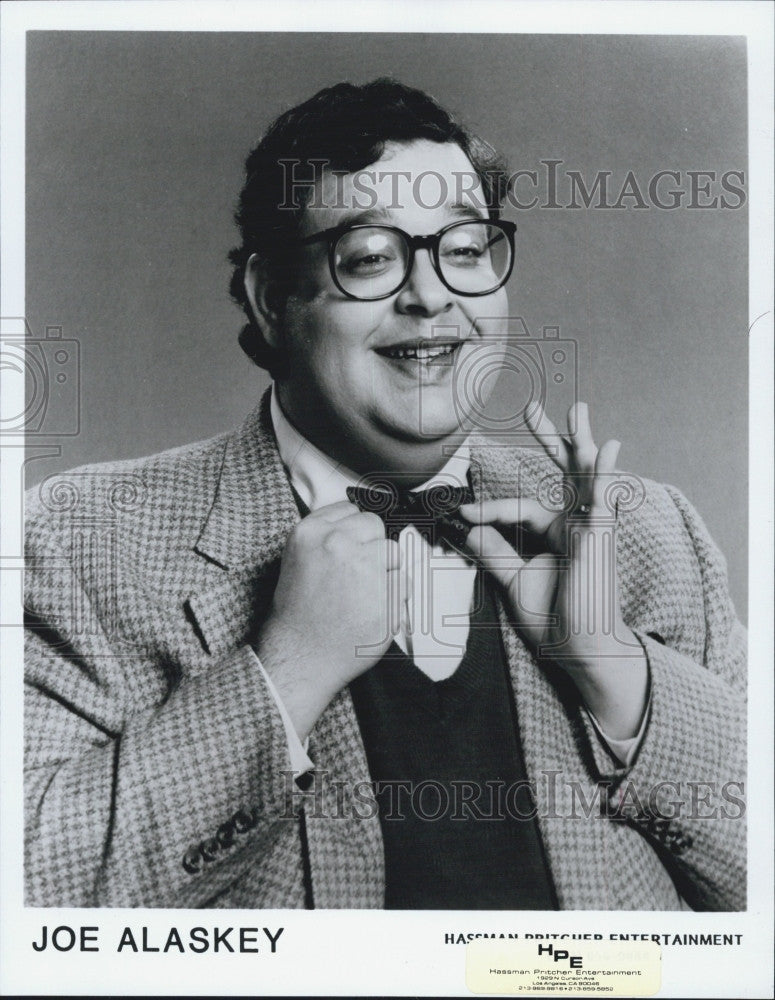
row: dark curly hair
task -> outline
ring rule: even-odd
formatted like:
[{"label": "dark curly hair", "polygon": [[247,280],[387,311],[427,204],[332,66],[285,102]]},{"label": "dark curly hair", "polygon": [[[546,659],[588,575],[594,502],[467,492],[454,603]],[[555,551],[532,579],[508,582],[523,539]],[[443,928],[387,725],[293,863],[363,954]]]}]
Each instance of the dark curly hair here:
[{"label": "dark curly hair", "polygon": [[245,269],[252,254],[260,256],[274,285],[284,294],[291,290],[294,278],[295,242],[304,208],[312,194],[313,182],[305,189],[281,161],[294,161],[304,164],[323,161],[328,169],[347,172],[362,170],[382,157],[386,143],[425,139],[440,143],[455,143],[463,150],[479,176],[491,218],[498,218],[506,191],[506,167],[488,144],[463,128],[430,95],[385,77],[360,86],[344,82],[327,88],[276,118],[245,162],[246,178],[234,217],[243,241],[228,254],[233,267],[230,288],[231,296],[244,311],[248,321],[240,334],[240,345],[258,366],[268,369],[274,376],[282,376],[282,358],[265,342],[255,322],[244,286]]}]

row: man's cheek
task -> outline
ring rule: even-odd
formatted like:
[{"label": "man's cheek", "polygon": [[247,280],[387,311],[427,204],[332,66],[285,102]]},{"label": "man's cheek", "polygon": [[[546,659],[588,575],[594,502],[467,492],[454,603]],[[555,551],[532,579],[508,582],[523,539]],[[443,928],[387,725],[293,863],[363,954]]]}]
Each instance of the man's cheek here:
[{"label": "man's cheek", "polygon": [[465,337],[480,338],[497,343],[508,338],[509,330],[509,315],[508,298],[501,289],[496,294],[478,299],[472,299],[467,302],[463,310],[467,327],[462,333]]}]

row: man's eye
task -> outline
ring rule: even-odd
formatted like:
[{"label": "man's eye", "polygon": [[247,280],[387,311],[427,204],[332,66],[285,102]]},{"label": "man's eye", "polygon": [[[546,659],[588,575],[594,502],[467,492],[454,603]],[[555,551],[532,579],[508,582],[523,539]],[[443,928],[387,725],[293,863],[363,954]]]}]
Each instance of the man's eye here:
[{"label": "man's eye", "polygon": [[377,273],[394,263],[395,259],[392,255],[381,253],[369,253],[371,254],[354,255],[346,259],[343,263],[344,268],[350,273],[355,274],[368,274]]},{"label": "man's eye", "polygon": [[454,247],[444,251],[442,255],[446,261],[457,266],[468,265],[476,265],[486,253],[486,249],[480,246],[471,244],[470,245]]}]

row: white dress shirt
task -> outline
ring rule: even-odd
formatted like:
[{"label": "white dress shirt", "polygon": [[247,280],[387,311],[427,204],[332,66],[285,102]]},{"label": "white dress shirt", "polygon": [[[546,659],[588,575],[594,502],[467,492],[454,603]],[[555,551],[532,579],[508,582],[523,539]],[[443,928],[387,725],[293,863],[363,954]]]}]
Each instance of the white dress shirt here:
[{"label": "white dress shirt", "polygon": [[[431,680],[441,680],[454,673],[465,654],[477,567],[443,544],[432,545],[410,524],[401,531],[398,540],[402,550],[402,566],[400,574],[400,626],[394,641]],[[273,386],[270,412],[281,460],[298,495],[310,511],[347,499],[345,488],[359,484],[361,477],[326,455],[302,436],[283,413]],[[313,765],[270,678],[256,657],[279,709],[285,728],[293,770],[302,773],[311,769]],[[469,451],[465,443],[450,458],[442,469],[416,490],[423,490],[439,484],[465,487],[468,483]],[[614,740],[605,735],[592,714],[588,713],[595,727],[614,755],[622,764],[629,764],[642,740],[648,715],[647,708],[638,735],[626,740]]]}]

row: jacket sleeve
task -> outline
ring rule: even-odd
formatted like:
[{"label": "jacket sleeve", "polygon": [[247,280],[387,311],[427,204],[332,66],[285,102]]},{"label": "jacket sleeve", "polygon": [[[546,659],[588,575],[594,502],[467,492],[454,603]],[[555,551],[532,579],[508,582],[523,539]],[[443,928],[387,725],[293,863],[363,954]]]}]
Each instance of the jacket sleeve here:
[{"label": "jacket sleeve", "polygon": [[192,907],[205,906],[235,882],[257,854],[276,841],[282,824],[287,828],[284,775],[290,767],[284,724],[251,646],[242,646],[202,670],[148,692],[148,663],[115,647],[63,553],[50,545],[35,544],[28,556],[26,611],[28,622],[25,656],[25,873],[27,906],[143,906]]},{"label": "jacket sleeve", "polygon": [[[746,633],[736,616],[728,591],[725,561],[693,506],[675,488],[667,487],[661,493],[660,522],[677,525],[686,543],[668,550],[665,557],[678,566],[681,581],[698,581],[701,588],[701,640],[689,654],[680,633],[666,637],[650,627],[647,613],[634,611],[629,622],[647,655],[651,681],[651,702],[647,730],[639,750],[628,768],[613,761],[589,729],[599,779],[609,784],[608,814],[613,821],[629,823],[641,832],[662,856],[684,900],[695,910],[740,910],[746,907]],[[662,620],[670,618],[670,609],[662,609]],[[692,604],[687,582],[686,605]]]}]

